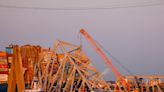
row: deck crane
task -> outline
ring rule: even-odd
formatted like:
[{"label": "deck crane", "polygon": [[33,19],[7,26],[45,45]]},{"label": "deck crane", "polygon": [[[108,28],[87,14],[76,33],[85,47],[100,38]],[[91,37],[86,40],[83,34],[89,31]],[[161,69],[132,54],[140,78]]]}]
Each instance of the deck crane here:
[{"label": "deck crane", "polygon": [[83,29],[81,29],[80,32],[86,39],[91,45],[95,50],[101,57],[105,63],[108,67],[110,69],[111,69],[114,74],[119,81],[122,86],[123,86],[125,91],[128,92],[130,91],[130,88],[128,84],[120,73],[113,65],[111,62],[111,61],[105,54],[101,49],[99,46],[98,48],[98,46],[90,35]]}]

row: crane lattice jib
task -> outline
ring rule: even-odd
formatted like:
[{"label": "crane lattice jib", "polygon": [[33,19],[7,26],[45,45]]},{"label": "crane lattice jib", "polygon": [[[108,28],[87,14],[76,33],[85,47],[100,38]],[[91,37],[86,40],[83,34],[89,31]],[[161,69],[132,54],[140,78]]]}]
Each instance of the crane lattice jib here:
[{"label": "crane lattice jib", "polygon": [[83,29],[81,29],[80,32],[88,41],[92,46],[95,50],[101,57],[105,63],[106,65],[107,63],[108,68],[112,70],[112,71],[118,80],[119,79],[120,81],[124,81],[124,80],[122,76],[119,72],[113,65],[111,62],[111,61],[105,54],[97,45],[91,36]]}]

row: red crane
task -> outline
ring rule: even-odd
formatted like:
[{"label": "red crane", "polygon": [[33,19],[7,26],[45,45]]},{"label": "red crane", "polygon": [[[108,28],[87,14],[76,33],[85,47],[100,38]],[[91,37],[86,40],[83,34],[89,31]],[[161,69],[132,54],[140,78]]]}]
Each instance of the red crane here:
[{"label": "red crane", "polygon": [[88,41],[99,55],[100,55],[103,60],[108,67],[110,69],[111,69],[114,74],[119,81],[121,82],[122,86],[123,86],[128,90],[129,90],[127,82],[125,80],[119,72],[113,65],[111,62],[111,61],[105,54],[101,49],[102,48],[99,48],[91,36],[83,29],[81,29],[80,32]]}]

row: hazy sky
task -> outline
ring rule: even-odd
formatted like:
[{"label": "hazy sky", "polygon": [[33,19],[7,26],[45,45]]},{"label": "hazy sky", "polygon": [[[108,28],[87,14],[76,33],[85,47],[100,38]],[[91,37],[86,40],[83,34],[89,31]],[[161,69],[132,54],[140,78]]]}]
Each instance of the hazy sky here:
[{"label": "hazy sky", "polygon": [[[164,5],[159,5],[157,6],[138,7],[122,8],[117,8],[102,10],[42,10],[22,9],[18,9],[6,8],[0,7],[0,43],[0,50],[4,50],[10,43],[22,45],[25,44],[38,44],[44,47],[52,47],[56,39],[67,41],[79,45],[78,32],[80,28],[85,28],[93,38],[98,41],[121,62],[125,66],[132,72],[137,75],[164,75],[164,40]],[[50,8],[75,7],[100,7],[106,6],[110,7],[112,4],[114,5],[123,3],[123,1],[130,1],[132,0],[115,0],[118,2],[111,3],[107,0],[104,0],[104,3],[97,0],[95,4],[88,2],[77,2],[77,0],[71,0],[72,3],[67,0],[62,2],[54,3],[55,6],[53,6],[52,1],[48,3],[43,0],[40,3],[36,2],[38,0],[32,0],[24,2],[20,2],[8,0],[1,0],[0,5],[26,6],[29,7],[46,7]],[[83,38],[83,46],[85,51],[99,71],[103,71],[106,67],[103,62],[91,47],[87,41]],[[123,75],[127,74],[114,60],[113,63],[119,70]],[[106,79],[110,79],[112,76],[110,71],[105,77]],[[36,1],[33,3],[31,2]],[[152,0],[150,1],[156,1]],[[134,0],[133,1],[138,1]]]}]

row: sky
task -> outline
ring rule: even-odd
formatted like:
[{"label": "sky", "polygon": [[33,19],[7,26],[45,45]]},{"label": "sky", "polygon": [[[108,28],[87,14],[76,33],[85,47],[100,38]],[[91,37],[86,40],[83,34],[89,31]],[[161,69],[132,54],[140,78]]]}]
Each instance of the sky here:
[{"label": "sky", "polygon": [[[59,39],[73,43],[79,45],[79,40],[78,33],[81,28],[85,29],[88,33],[114,56],[127,68],[135,75],[164,75],[164,40],[164,4],[159,5],[136,7],[125,7],[130,5],[135,6],[134,2],[141,2],[141,0],[123,0],[110,0],[112,1],[107,0],[101,1],[97,0],[92,4],[93,0],[89,1],[83,0],[85,1],[70,0],[70,2],[66,1],[59,1],[55,0],[56,2],[52,1],[46,2],[42,0],[39,3],[38,0],[30,0],[23,2],[18,1],[20,0],[1,0],[0,3],[0,41],[0,50],[4,51],[6,46],[12,43],[21,45],[28,44],[40,45],[46,48],[50,47],[52,48],[55,41]],[[84,37],[82,42],[84,51],[93,62],[96,68],[102,73],[107,68],[101,58],[96,54],[94,50]],[[113,59],[112,62],[122,75],[129,75],[126,71],[119,66]],[[6,5],[14,7],[26,7],[43,8],[47,9],[35,9],[13,8],[7,8],[1,5]],[[105,76],[106,80],[113,79],[113,75],[110,70]],[[106,7],[110,9],[94,9],[97,8],[106,8]],[[76,10],[78,7],[83,10]],[[86,8],[95,8],[91,9],[86,10]],[[61,10],[63,7],[67,10]],[[149,0],[143,0],[146,2]],[[74,8],[75,10],[69,10]],[[152,0],[150,1],[156,1]]]}]

